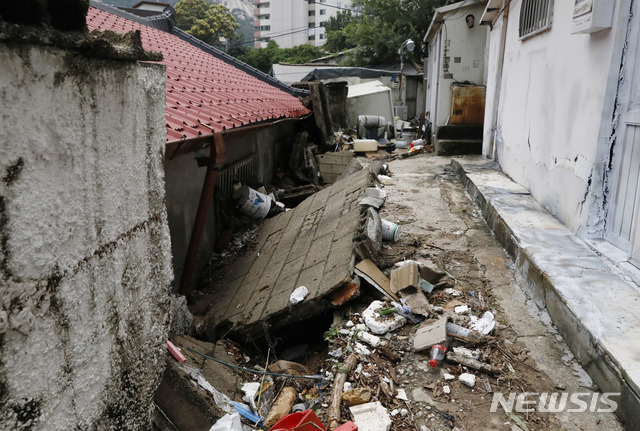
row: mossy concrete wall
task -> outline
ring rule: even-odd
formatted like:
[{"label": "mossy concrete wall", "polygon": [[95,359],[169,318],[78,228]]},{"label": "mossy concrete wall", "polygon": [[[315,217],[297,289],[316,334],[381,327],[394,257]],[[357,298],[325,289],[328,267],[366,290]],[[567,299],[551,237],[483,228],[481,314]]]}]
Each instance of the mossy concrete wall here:
[{"label": "mossy concrete wall", "polygon": [[0,276],[0,430],[150,429],[153,393],[162,377],[169,310],[169,288],[172,277],[169,231],[166,218],[163,165],[165,136],[164,119],[165,72],[163,65],[86,58],[65,49],[16,43],[0,44]]}]

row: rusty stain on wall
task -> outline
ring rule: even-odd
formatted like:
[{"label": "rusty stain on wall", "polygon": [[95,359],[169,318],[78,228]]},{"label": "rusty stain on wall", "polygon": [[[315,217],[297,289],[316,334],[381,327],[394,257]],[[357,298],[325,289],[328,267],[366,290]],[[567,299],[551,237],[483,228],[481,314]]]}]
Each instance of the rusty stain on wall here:
[{"label": "rusty stain on wall", "polygon": [[449,124],[483,124],[484,117],[486,90],[486,86],[468,85],[451,85],[451,91],[452,95],[451,110]]}]

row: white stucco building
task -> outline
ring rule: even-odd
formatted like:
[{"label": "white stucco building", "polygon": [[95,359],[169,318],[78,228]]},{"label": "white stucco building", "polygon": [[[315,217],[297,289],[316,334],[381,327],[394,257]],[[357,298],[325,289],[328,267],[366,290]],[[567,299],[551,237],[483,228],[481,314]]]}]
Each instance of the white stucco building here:
[{"label": "white stucco building", "polygon": [[483,154],[498,161],[503,171],[529,190],[535,199],[582,239],[590,240],[631,271],[640,264],[640,230],[637,223],[640,204],[640,64],[636,64],[639,52],[640,5],[632,0],[584,0],[564,1],[542,0],[490,0],[481,19],[483,24],[489,24],[487,98],[484,127]]},{"label": "white stucco building", "polygon": [[320,46],[326,42],[323,24],[331,17],[336,16],[338,12],[349,8],[350,4],[349,0],[254,0],[254,48],[264,48],[271,39],[275,40],[281,48],[288,48],[304,44]]}]

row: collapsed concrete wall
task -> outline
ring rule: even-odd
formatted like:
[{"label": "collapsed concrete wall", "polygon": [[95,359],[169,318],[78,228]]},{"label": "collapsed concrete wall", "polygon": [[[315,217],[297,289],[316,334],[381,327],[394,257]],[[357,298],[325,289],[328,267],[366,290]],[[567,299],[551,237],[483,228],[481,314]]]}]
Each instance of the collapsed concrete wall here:
[{"label": "collapsed concrete wall", "polygon": [[0,159],[0,429],[68,430],[73,429],[150,429],[152,397],[163,371],[169,306],[168,291],[172,277],[169,236],[164,198],[164,66],[103,59],[89,59],[67,50],[46,46],[0,42],[0,129],[2,136]]}]

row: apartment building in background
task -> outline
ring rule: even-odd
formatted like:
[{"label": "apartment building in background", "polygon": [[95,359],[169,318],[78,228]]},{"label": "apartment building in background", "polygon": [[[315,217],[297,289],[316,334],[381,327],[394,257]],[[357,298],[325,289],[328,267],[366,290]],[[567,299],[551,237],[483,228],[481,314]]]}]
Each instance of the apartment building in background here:
[{"label": "apartment building in background", "polygon": [[320,46],[326,42],[324,24],[331,16],[336,16],[339,11],[349,9],[350,5],[349,0],[254,0],[254,48],[264,48],[271,39],[275,40],[281,48],[288,48],[304,44]]}]

